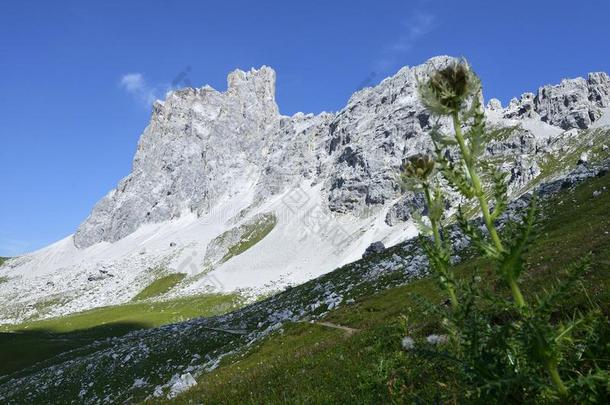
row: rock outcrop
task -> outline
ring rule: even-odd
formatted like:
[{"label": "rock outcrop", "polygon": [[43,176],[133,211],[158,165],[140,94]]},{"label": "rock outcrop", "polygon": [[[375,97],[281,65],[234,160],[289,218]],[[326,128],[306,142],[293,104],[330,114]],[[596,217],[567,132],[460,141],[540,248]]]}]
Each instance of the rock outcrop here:
[{"label": "rock outcrop", "polygon": [[384,245],[381,241],[377,241],[370,244],[366,249],[362,256],[364,258],[365,258],[371,255],[383,252],[385,250],[385,246]]},{"label": "rock outcrop", "polygon": [[[583,129],[589,128],[591,124],[601,117],[604,108],[610,106],[610,77],[603,72],[589,73],[587,78],[566,79],[557,85],[549,85],[541,87],[536,94],[530,93],[525,93],[518,99],[513,99],[507,108],[503,110],[503,117],[508,118],[536,118],[546,123],[566,130],[574,128]],[[490,107],[498,109],[497,99]]]}]

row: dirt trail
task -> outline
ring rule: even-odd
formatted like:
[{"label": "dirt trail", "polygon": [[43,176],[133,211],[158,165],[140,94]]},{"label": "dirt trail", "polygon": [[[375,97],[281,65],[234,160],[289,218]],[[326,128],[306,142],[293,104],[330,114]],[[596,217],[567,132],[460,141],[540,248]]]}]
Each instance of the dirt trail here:
[{"label": "dirt trail", "polygon": [[345,326],[340,325],[329,322],[314,322],[314,324],[315,324],[327,327],[341,330],[345,332],[346,332],[346,334],[350,336],[354,334],[360,330],[358,329],[352,328]]},{"label": "dirt trail", "polygon": [[[328,322],[318,322],[304,321],[300,321],[300,322],[319,325],[322,326],[340,330],[344,331],[349,337],[359,331],[359,329],[357,329]],[[210,327],[205,327],[204,329],[232,334],[237,335],[244,335],[249,332],[245,330],[237,330],[225,329]]]},{"label": "dirt trail", "polygon": [[237,330],[225,329],[210,327],[204,327],[204,329],[215,331],[222,332],[230,334],[239,335],[245,335],[249,332],[245,330]]}]

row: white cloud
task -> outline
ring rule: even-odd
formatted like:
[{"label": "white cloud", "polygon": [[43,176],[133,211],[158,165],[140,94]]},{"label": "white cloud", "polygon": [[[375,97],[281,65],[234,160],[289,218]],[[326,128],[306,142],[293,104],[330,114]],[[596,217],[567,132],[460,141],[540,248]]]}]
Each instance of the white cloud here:
[{"label": "white cloud", "polygon": [[134,92],[142,90],[145,87],[143,75],[140,73],[131,73],[124,75],[121,79],[121,85],[125,87],[126,90],[130,92]]},{"label": "white cloud", "polygon": [[151,87],[147,84],[143,74],[139,73],[129,73],[122,76],[119,83],[121,87],[133,96],[137,100],[147,106],[150,106],[157,98],[155,88]]},{"label": "white cloud", "polygon": [[435,16],[431,14],[423,12],[416,12],[410,20],[405,24],[408,28],[408,32],[406,38],[406,42],[411,41],[412,42],[423,36],[427,34],[434,28],[435,20]]},{"label": "white cloud", "polygon": [[403,22],[402,27],[403,32],[383,50],[383,56],[376,61],[375,68],[381,71],[391,68],[396,62],[399,56],[411,50],[420,39],[431,32],[435,28],[436,22],[436,17],[432,14],[418,10],[413,12],[412,16]]}]

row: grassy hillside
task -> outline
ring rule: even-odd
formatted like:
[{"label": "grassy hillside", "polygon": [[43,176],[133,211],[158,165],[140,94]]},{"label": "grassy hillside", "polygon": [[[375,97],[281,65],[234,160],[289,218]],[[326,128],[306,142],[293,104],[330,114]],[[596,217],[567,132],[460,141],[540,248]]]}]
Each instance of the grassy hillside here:
[{"label": "grassy hillside", "polygon": [[[394,288],[366,298],[329,313],[324,320],[333,324],[358,329],[357,333],[351,335],[342,330],[319,324],[299,323],[289,325],[282,331],[247,352],[226,360],[223,366],[200,379],[198,385],[178,398],[180,403],[204,400],[208,403],[315,403],[363,403],[415,401],[431,402],[439,398],[449,401],[456,397],[460,389],[448,363],[419,356],[410,356],[402,349],[400,343],[408,328],[410,336],[423,338],[439,331],[438,320],[430,317],[413,299],[413,292],[441,303],[442,299],[436,285],[427,278],[408,285]],[[575,309],[588,307],[592,301],[610,315],[610,176],[606,175],[564,192],[544,204],[547,213],[541,235],[528,257],[530,264],[525,285],[525,293],[531,297],[561,276],[561,270],[587,253],[592,252],[592,267],[578,293],[563,305],[565,312],[557,315],[569,317]],[[496,287],[496,279],[483,259],[473,259],[458,266],[463,277],[476,272]],[[610,359],[603,359],[601,363],[610,368]],[[497,293],[508,293],[498,284]],[[594,191],[602,191],[601,195],[593,197]],[[606,343],[610,346],[610,335]]]},{"label": "grassy hillside", "polygon": [[135,296],[133,300],[137,301],[155,297],[162,295],[166,293],[179,283],[186,277],[186,273],[174,273],[162,277],[156,280],[151,283],[139,293]]},{"label": "grassy hillside", "polygon": [[[25,334],[15,337],[12,347],[3,344],[2,358],[20,358],[13,352],[31,353],[29,363],[20,366],[13,363],[13,374],[0,378],[0,397],[17,403],[68,402],[77,398],[84,402],[140,402],[271,403],[298,402],[316,403],[431,402],[441,397],[450,403],[460,390],[450,364],[423,357],[413,357],[401,349],[401,339],[407,334],[419,338],[439,332],[438,321],[417,304],[412,293],[419,293],[442,305],[443,301],[434,283],[410,271],[410,263],[420,259],[414,242],[406,242],[294,288],[224,316],[203,318],[152,329],[141,329],[143,325],[130,323],[148,319],[148,326],[178,319],[192,309],[190,299],[168,311],[151,303],[135,303],[129,305],[152,305],[139,317],[120,317],[121,307],[111,308],[113,323],[93,311],[73,316],[70,327],[66,323],[71,317],[20,326],[12,329],[72,332],[79,334],[59,336],[75,343],[84,333],[101,336],[83,341],[74,349],[52,357],[46,352],[37,359],[37,340],[28,341]],[[610,176],[605,174],[542,202],[546,216],[539,239],[530,253],[525,292],[531,296],[561,276],[562,269],[588,252],[592,252],[592,271],[558,317],[568,316],[576,308],[595,304],[608,313],[610,306],[610,191]],[[475,257],[463,262],[458,271],[465,278],[475,271],[500,294],[509,293],[496,280],[486,261]],[[177,378],[188,372],[197,378],[198,384],[175,398]],[[118,330],[100,329],[99,324],[121,328],[124,336],[112,337]],[[158,311],[163,319],[155,321]],[[593,198],[594,190],[602,193]]]},{"label": "grassy hillside", "polygon": [[28,322],[22,324],[0,326],[0,356],[3,360],[0,364],[0,376],[16,371],[64,352],[88,345],[95,341],[123,335],[131,331],[149,328],[202,316],[212,316],[226,313],[239,307],[241,301],[237,295],[204,295],[160,302],[142,303],[132,303],[125,305],[103,307],[62,317]]},{"label": "grassy hillside", "polygon": [[271,232],[277,223],[277,218],[271,214],[264,214],[253,223],[249,223],[242,226],[244,230],[241,239],[234,245],[229,247],[229,250],[221,260],[221,262],[226,262],[231,258],[244,252],[256,244]]}]

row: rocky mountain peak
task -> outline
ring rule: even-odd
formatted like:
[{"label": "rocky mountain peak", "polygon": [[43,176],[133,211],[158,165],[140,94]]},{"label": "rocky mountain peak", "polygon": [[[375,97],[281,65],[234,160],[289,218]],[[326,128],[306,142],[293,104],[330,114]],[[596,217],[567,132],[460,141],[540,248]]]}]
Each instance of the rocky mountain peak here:
[{"label": "rocky mountain peak", "polygon": [[246,72],[238,69],[230,73],[227,78],[227,94],[234,97],[246,99],[253,95],[259,102],[265,106],[270,113],[278,114],[278,108],[275,99],[275,94],[276,74],[274,70],[267,66],[263,66],[259,69],[252,69]]},{"label": "rocky mountain peak", "polygon": [[132,173],[120,182],[117,188],[104,197],[94,208],[91,214],[75,233],[74,240],[77,247],[87,247],[102,241],[113,242],[131,233],[145,223],[158,222],[178,217],[185,212],[203,213],[225,196],[237,192],[240,177],[249,166],[261,167],[261,145],[269,138],[269,134],[277,132],[280,118],[275,98],[275,70],[264,66],[257,70],[252,68],[249,72],[237,70],[229,74],[227,79],[228,87],[226,92],[219,92],[208,86],[200,88],[186,88],[170,92],[164,101],[155,103],[150,123],[141,136],[133,163]]},{"label": "rocky mountain peak", "polygon": [[[391,225],[409,218],[409,205],[418,204],[412,195],[401,197],[395,174],[406,156],[431,150],[431,141],[426,135],[435,120],[420,103],[417,91],[418,78],[431,69],[441,68],[455,59],[448,56],[438,56],[418,66],[405,67],[376,86],[363,89],[354,94],[343,109],[336,113],[280,115],[275,100],[275,71],[266,66],[248,71],[236,70],[227,75],[227,91],[221,93],[208,86],[178,90],[169,93],[165,101],[155,103],[151,120],[140,139],[131,174],[96,205],[91,214],[75,233],[74,242],[77,247],[84,248],[102,241],[114,242],[130,234],[144,224],[166,221],[189,212],[201,215],[211,210],[220,202],[235,198],[246,189],[251,191],[244,204],[253,206],[298,184],[321,185],[322,208],[334,214],[369,215],[371,210],[390,205],[386,223]],[[610,104],[610,81],[606,73],[591,73],[587,78],[569,79],[555,85],[543,86],[535,93],[525,93],[505,108],[495,99],[490,100],[488,108],[496,118],[495,126],[515,127],[515,120],[534,120],[552,129],[549,133],[557,134],[566,129],[590,127]],[[541,147],[532,132],[522,127],[519,133],[490,147],[490,153],[496,155],[504,153],[534,154]],[[505,169],[510,171],[514,187],[525,185],[541,171],[529,159],[510,159]]]},{"label": "rocky mountain peak", "polygon": [[257,93],[266,93],[269,97],[273,99],[275,95],[276,72],[273,68],[263,65],[258,69],[252,68],[248,71],[237,69],[229,73],[227,77],[227,85],[228,91],[253,91]]}]

